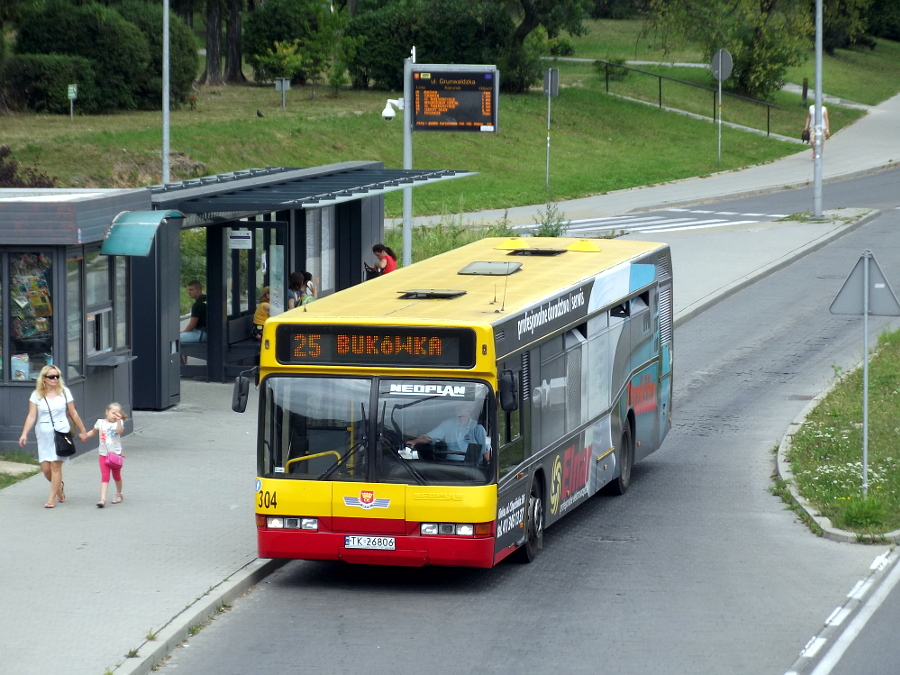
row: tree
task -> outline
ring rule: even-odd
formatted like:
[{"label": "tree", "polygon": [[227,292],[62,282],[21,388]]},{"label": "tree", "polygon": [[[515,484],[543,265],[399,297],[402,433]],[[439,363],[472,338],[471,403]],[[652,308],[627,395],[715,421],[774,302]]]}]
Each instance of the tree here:
[{"label": "tree", "polygon": [[872,4],[869,11],[868,25],[872,35],[896,41],[900,41],[900,4],[895,0],[873,0]]},{"label": "tree", "polygon": [[225,83],[223,78],[221,61],[222,55],[221,33],[222,19],[222,0],[206,0],[206,64],[205,69],[198,81],[202,84],[213,86],[221,86]]},{"label": "tree", "polygon": [[225,61],[226,69],[224,78],[226,82],[236,84],[247,82],[242,70],[242,62],[243,58],[242,47],[242,22],[241,13],[244,6],[244,0],[228,0],[228,12],[226,22],[226,56]]},{"label": "tree", "polygon": [[[874,40],[866,35],[868,27],[868,15],[872,0],[831,0],[823,4],[823,50],[829,54],[833,55],[836,49],[857,46],[875,47]],[[815,2],[812,2],[812,11],[815,12]]]},{"label": "tree", "polygon": [[783,78],[787,68],[802,63],[806,58],[813,32],[813,23],[809,11],[808,0],[707,0],[701,3],[690,0],[650,0],[654,14],[652,22],[659,31],[667,49],[684,40],[701,45],[707,59],[720,48],[726,48],[733,56],[734,68],[729,88],[757,98],[767,98],[783,84]]},{"label": "tree", "polygon": [[556,38],[563,30],[575,35],[583,34],[585,30],[582,23],[589,15],[594,3],[590,0],[504,0],[514,20],[519,20],[507,46],[507,51],[503,60],[505,75],[500,79],[505,91],[516,93],[525,91],[540,79],[539,55],[535,53],[535,43],[528,40],[539,26],[545,29],[547,37]]},{"label": "tree", "polygon": [[328,5],[317,0],[269,0],[249,15],[244,25],[244,45],[248,63],[254,70],[254,77],[258,80],[271,79],[272,75],[260,66],[260,58],[264,58],[277,41],[283,45],[296,41],[298,50],[305,58],[302,69],[290,76],[292,80],[303,82],[316,77],[327,67],[330,49],[335,31],[339,31],[341,23],[329,10]]}]

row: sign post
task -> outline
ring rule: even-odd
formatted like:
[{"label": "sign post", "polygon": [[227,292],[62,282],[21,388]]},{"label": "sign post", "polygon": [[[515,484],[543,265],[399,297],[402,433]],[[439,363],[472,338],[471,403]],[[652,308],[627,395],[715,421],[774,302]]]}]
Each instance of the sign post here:
[{"label": "sign post", "polygon": [[559,74],[559,70],[554,68],[549,68],[544,71],[544,93],[547,97],[548,108],[547,117],[547,142],[546,167],[545,188],[549,195],[549,178],[550,156],[550,136],[551,114],[551,97],[558,96]]},{"label": "sign post", "polygon": [[864,355],[863,378],[863,461],[862,484],[863,497],[866,498],[868,493],[868,364],[868,315],[891,316],[900,316],[900,304],[871,252],[868,248],[862,255],[830,306],[830,313],[835,314],[863,315],[863,351]]},{"label": "sign post", "polygon": [[719,49],[713,56],[711,67],[714,78],[718,81],[718,166],[721,166],[721,158],[722,154],[721,141],[722,117],[722,81],[729,78],[733,69],[733,61],[730,52],[726,49]]},{"label": "sign post", "polygon": [[286,107],[286,91],[290,89],[290,78],[275,78],[275,85],[276,91],[282,91],[282,108],[285,109]]},{"label": "sign post", "polygon": [[67,95],[70,102],[70,121],[74,121],[74,102],[77,98],[77,84],[68,84],[68,90]]}]

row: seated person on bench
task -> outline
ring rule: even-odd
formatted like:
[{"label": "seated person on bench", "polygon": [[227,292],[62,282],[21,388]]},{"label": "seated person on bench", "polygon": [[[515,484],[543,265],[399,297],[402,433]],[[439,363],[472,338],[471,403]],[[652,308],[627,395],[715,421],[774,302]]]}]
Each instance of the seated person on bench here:
[{"label": "seated person on bench", "polygon": [[480,446],[478,455],[475,459],[475,464],[480,464],[482,457],[485,463],[490,460],[490,445],[487,438],[485,428],[471,417],[472,403],[457,404],[456,416],[445,420],[430,432],[407,442],[407,446],[412,448],[421,443],[428,443],[436,441],[442,441],[446,443],[448,451],[444,458],[449,461],[455,461],[462,462],[466,460],[466,454],[471,444]]}]

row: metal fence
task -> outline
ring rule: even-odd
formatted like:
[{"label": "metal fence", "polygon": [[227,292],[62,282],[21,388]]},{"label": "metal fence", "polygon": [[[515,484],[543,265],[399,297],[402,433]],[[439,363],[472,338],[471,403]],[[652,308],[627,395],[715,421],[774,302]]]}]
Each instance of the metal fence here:
[{"label": "metal fence", "polygon": [[[717,89],[639,69],[633,67],[598,59],[593,62],[599,71],[601,63],[604,67],[606,92],[609,93],[610,73],[611,69],[620,69],[658,78],[658,107],[663,108],[663,79],[672,82],[707,91],[712,93],[713,121],[717,120],[719,106]],[[780,106],[755,99],[723,91],[723,95],[758,105],[766,107],[766,132],[767,136],[771,135],[771,112],[772,108],[781,110]]]}]

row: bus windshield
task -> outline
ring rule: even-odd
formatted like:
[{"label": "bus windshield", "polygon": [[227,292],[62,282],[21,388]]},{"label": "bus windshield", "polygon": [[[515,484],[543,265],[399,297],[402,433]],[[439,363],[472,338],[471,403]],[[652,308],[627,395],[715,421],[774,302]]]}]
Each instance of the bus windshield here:
[{"label": "bus windshield", "polygon": [[495,478],[490,388],[482,382],[451,380],[297,377],[272,376],[264,381],[260,470],[262,477],[295,479],[399,483],[429,485],[483,485]]}]

